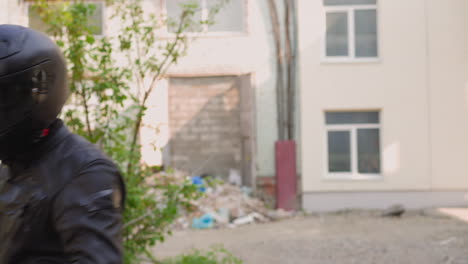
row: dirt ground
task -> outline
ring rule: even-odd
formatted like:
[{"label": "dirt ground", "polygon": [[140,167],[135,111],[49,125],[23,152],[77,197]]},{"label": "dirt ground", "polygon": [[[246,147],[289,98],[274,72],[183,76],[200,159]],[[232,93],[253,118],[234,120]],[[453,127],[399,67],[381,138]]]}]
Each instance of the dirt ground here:
[{"label": "dirt ground", "polygon": [[[380,212],[372,211],[354,211],[297,217],[292,219],[266,224],[258,224],[240,227],[235,229],[211,230],[200,231],[190,230],[177,232],[162,245],[158,245],[155,251],[157,256],[162,258],[188,252],[193,248],[206,249],[215,244],[222,244],[248,264],[352,264],[368,264],[372,263],[381,264],[468,264],[468,222],[442,214],[434,209],[430,210],[408,212],[400,218],[385,218],[380,216]],[[460,209],[464,215],[468,217],[468,209]]]}]

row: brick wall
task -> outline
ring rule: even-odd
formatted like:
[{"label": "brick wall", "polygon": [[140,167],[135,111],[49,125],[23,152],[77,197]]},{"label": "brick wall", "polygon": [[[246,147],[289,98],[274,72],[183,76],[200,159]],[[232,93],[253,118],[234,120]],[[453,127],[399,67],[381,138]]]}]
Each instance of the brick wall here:
[{"label": "brick wall", "polygon": [[171,167],[193,174],[201,174],[205,173],[227,177],[230,168],[241,170],[242,152],[240,118],[240,90],[238,77],[232,76],[206,77],[171,78],[169,85],[169,125],[171,133],[169,156]]},{"label": "brick wall", "polygon": [[275,177],[271,176],[269,177],[258,177],[256,180],[256,185],[257,189],[256,196],[260,198],[262,200],[271,208],[276,208],[276,184]]}]

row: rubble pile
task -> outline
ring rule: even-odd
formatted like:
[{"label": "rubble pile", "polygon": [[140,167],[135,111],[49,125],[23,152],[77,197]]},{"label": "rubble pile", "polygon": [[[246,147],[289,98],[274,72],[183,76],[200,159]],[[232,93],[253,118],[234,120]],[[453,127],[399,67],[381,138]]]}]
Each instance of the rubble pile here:
[{"label": "rubble pile", "polygon": [[281,210],[274,210],[268,209],[260,199],[253,197],[251,188],[238,186],[218,179],[213,181],[199,176],[189,177],[179,172],[168,174],[161,174],[153,176],[160,182],[163,181],[169,183],[183,183],[187,178],[191,179],[192,183],[198,186],[199,191],[203,193],[202,198],[191,202],[191,210],[183,212],[182,216],[178,218],[174,224],[173,228],[177,230],[190,228],[197,229],[224,228],[234,228],[242,225],[254,223],[264,223],[290,217],[295,213]]},{"label": "rubble pile", "polygon": [[[267,222],[271,219],[267,218],[268,210],[260,200],[249,196],[249,190],[246,188],[242,189],[237,186],[226,183],[215,186],[214,188],[208,188],[202,198],[193,203],[196,209],[196,211],[184,216],[182,222],[189,221],[192,219],[202,218],[207,219],[211,217],[214,221],[213,227],[233,227],[233,225],[239,225],[257,222]],[[203,225],[197,225],[196,221],[192,221],[192,228],[204,229]]]},{"label": "rubble pile", "polygon": [[250,192],[233,185],[227,184],[223,184],[218,187],[212,194],[208,194],[205,198],[206,202],[210,201],[211,197],[215,203],[213,205],[218,208],[224,207],[229,209],[232,216],[236,218],[240,217],[247,213],[257,212],[262,214],[266,214],[268,210],[263,203],[263,202],[258,199],[250,197],[249,194]]}]

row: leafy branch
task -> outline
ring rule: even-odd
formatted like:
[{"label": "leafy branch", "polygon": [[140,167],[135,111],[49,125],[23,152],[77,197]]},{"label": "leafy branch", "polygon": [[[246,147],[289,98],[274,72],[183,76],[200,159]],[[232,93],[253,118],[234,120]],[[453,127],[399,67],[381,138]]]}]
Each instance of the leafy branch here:
[{"label": "leafy branch", "polygon": [[[170,225],[176,218],[182,208],[188,208],[191,201],[200,197],[196,187],[188,182],[169,184],[156,180],[155,184],[149,184],[147,176],[151,174],[151,169],[141,163],[139,136],[150,95],[155,92],[159,80],[164,78],[169,68],[186,54],[190,41],[188,32],[193,31],[200,25],[213,23],[214,14],[229,0],[219,0],[219,4],[213,6],[206,21],[197,21],[194,16],[200,7],[192,1],[181,5],[182,13],[178,19],[160,17],[145,11],[142,6],[142,0],[108,0],[106,5],[112,9],[111,23],[117,30],[117,34],[112,36],[94,37],[95,29],[89,18],[97,11],[96,4],[80,0],[71,1],[59,0],[54,1],[38,0],[31,5],[48,27],[48,32],[62,49],[68,62],[71,97],[64,110],[63,118],[67,125],[74,131],[96,144],[117,163],[126,181],[127,189],[127,202],[124,217],[125,223],[123,233],[126,253],[125,263],[137,263],[140,256],[149,253],[148,248],[158,242],[162,242],[170,232]],[[170,37],[160,38],[158,34],[162,34],[166,25],[172,33]],[[116,58],[126,57],[127,64],[119,63]]]}]

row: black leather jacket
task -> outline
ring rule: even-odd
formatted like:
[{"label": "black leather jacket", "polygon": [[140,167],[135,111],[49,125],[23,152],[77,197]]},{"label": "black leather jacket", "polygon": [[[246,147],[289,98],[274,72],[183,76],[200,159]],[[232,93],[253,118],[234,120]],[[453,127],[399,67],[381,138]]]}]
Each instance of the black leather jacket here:
[{"label": "black leather jacket", "polygon": [[123,203],[125,199],[125,190],[123,182],[116,166],[93,145],[80,137],[69,132],[59,119],[52,126],[50,134],[31,151],[0,166],[0,264],[37,264],[68,263],[85,264],[90,263],[101,264],[122,263],[122,245],[121,236]]}]

